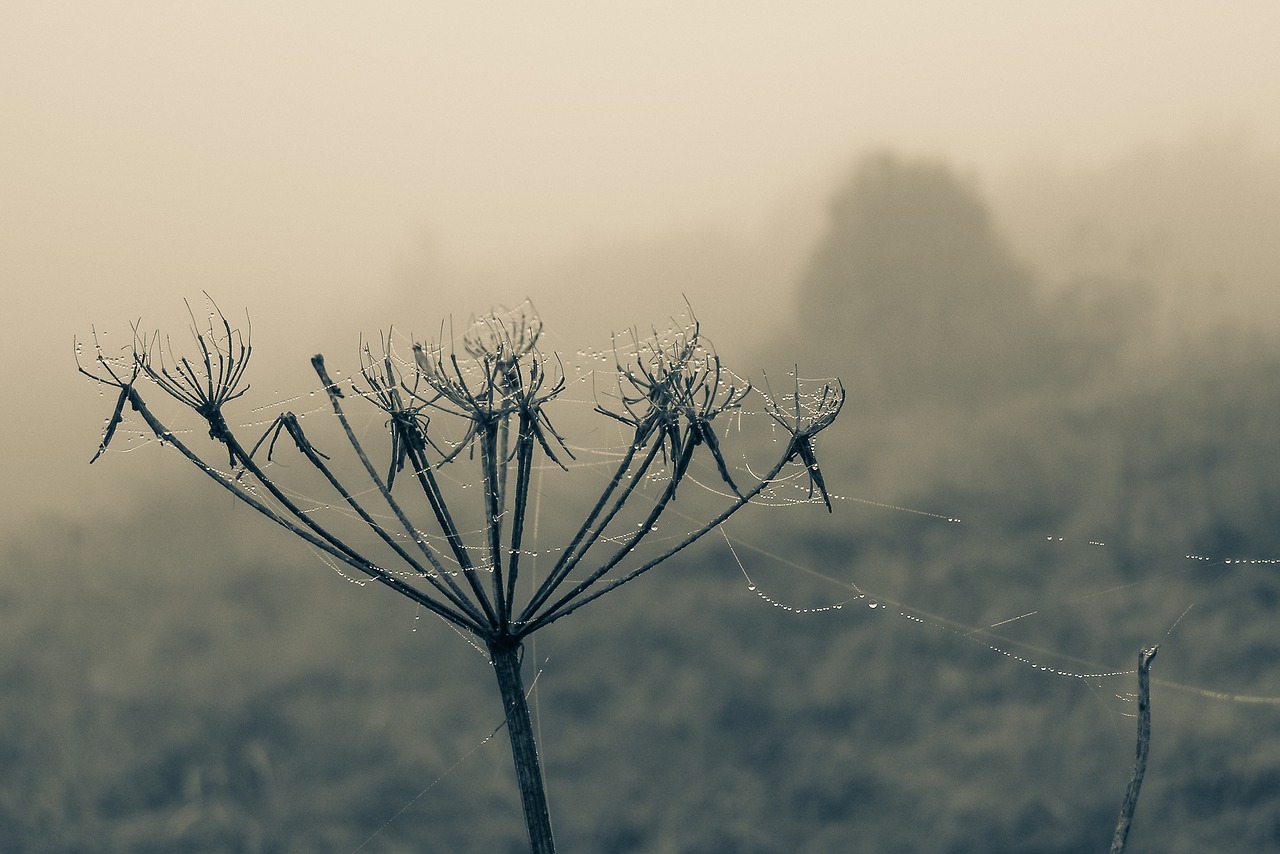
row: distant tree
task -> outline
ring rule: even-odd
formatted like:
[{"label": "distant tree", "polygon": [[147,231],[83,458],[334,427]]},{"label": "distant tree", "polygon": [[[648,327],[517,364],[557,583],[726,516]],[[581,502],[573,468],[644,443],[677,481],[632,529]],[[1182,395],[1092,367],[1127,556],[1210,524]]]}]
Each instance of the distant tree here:
[{"label": "distant tree", "polygon": [[866,158],[831,204],[828,229],[815,251],[799,285],[799,309],[806,339],[834,359],[859,399],[885,407],[908,406],[919,402],[979,403],[1024,387],[1052,365],[1055,340],[1030,276],[1002,241],[978,193],[939,162],[902,160],[888,153]]}]

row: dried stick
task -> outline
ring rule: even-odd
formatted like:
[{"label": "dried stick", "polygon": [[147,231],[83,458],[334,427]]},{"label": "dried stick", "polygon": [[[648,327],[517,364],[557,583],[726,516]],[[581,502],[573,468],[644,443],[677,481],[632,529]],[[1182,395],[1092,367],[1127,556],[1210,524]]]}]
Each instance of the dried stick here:
[{"label": "dried stick", "polygon": [[1126,846],[1127,838],[1146,768],[1151,736],[1150,685],[1149,668],[1157,653],[1159,645],[1141,649],[1138,661],[1138,730],[1135,761],[1132,776],[1122,806],[1110,849],[1111,854],[1122,854]]}]

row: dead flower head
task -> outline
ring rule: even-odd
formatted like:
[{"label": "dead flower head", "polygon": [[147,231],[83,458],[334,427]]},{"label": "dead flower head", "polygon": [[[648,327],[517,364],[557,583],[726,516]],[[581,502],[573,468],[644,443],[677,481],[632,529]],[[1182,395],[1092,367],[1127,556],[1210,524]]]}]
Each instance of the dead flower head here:
[{"label": "dead flower head", "polygon": [[834,422],[845,402],[845,391],[839,379],[824,381],[819,392],[803,393],[797,368],[795,375],[794,390],[780,399],[769,393],[764,395],[766,411],[774,421],[783,427],[791,436],[785,458],[788,462],[798,458],[807,469],[810,485],[808,497],[812,498],[816,488],[830,513],[832,507],[816,457],[813,439]]}]

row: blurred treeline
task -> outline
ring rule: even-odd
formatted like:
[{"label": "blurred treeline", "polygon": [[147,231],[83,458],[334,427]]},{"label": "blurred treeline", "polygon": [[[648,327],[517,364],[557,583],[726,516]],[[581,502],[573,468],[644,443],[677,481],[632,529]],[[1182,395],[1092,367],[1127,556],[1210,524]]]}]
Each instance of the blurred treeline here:
[{"label": "blurred treeline", "polygon": [[[942,164],[878,156],[863,162],[840,193],[798,288],[795,319],[758,347],[774,385],[793,361],[807,374],[843,376],[850,402],[819,450],[837,508],[831,517],[812,506],[760,511],[729,527],[734,553],[718,538],[546,631],[528,651],[555,827],[564,852],[1101,851],[1107,846],[1133,755],[1133,676],[1063,677],[1130,670],[1141,646],[1158,642],[1151,763],[1131,836],[1131,851],[1252,851],[1280,849],[1280,706],[1204,695],[1280,696],[1275,613],[1280,587],[1275,565],[1223,563],[1223,559],[1280,557],[1280,346],[1246,325],[1156,335],[1156,283],[1098,273],[1046,288],[1007,246],[977,190]],[[360,851],[521,851],[523,830],[504,732],[484,743],[502,717],[484,660],[452,632],[380,589],[355,587],[190,471],[180,492],[164,487],[106,521],[57,520],[10,537],[0,591],[0,851],[352,851],[382,828]],[[844,608],[805,614],[770,605],[746,587],[743,568],[767,596],[798,609],[846,601]]]}]

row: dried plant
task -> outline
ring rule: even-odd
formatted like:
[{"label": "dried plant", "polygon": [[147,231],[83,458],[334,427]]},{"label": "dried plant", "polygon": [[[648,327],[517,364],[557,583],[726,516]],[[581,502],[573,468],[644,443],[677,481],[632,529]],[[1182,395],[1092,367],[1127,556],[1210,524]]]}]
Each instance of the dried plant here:
[{"label": "dried plant", "polygon": [[[251,351],[249,331],[240,332],[213,304],[207,324],[191,323],[196,355],[176,355],[169,338],[135,332],[129,352],[110,358],[95,339],[93,364],[80,372],[120,392],[93,462],[109,447],[128,405],[162,443],[169,444],[228,492],[318,550],[414,601],[471,637],[486,650],[496,671],[532,852],[552,852],[554,844],[521,669],[523,642],[530,635],[647,572],[696,542],[769,488],[792,461],[798,461],[829,510],[831,502],[815,456],[814,438],[836,419],[846,396],[837,380],[806,396],[799,381],[782,400],[762,393],[728,371],[694,324],[671,335],[641,340],[633,334],[625,357],[615,343],[616,403],[595,409],[632,433],[607,482],[551,569],[523,600],[518,592],[535,458],[541,456],[563,469],[574,456],[546,410],[567,387],[562,363],[538,349],[543,323],[527,302],[520,311],[476,318],[462,337],[462,354],[442,341],[412,345],[413,360],[400,360],[388,332],[376,351],[366,343],[360,347],[359,379],[342,386],[331,378],[320,355],[311,360],[338,423],[373,487],[354,487],[313,444],[295,413],[283,411],[247,450],[223,414],[223,407],[249,391],[243,382]],[[372,552],[298,504],[256,457],[265,444],[269,464],[282,434],[405,569],[390,570]],[[764,394],[764,411],[788,433],[775,464],[748,486],[733,479],[713,422],[726,413],[739,411],[752,393]],[[701,448],[729,490],[722,505],[677,539],[639,550],[673,502]],[[157,416],[145,392],[157,389],[197,415],[229,456],[230,471],[218,470]],[[468,542],[435,473],[466,459],[480,468],[465,480],[482,485],[483,543]],[[345,411],[353,397],[381,412],[390,440],[388,456],[374,463]],[[392,490],[407,477],[416,482],[431,516],[417,520]],[[438,420],[461,422],[461,439],[449,442]],[[660,485],[649,494],[637,487],[646,480]]]}]

